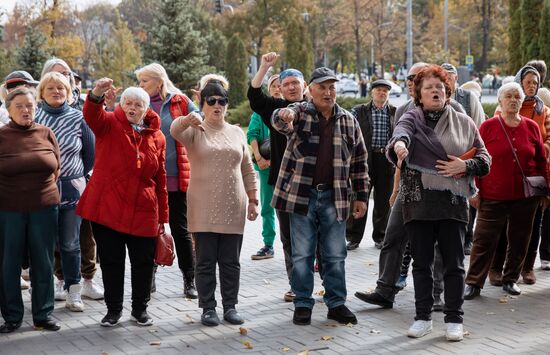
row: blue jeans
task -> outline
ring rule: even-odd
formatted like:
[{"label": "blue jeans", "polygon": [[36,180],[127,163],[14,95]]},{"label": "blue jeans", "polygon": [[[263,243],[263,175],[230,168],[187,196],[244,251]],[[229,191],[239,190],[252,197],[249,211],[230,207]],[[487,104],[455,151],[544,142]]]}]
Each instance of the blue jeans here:
[{"label": "blue jeans", "polygon": [[59,212],[58,222],[59,230],[57,243],[61,258],[61,262],[64,279],[64,288],[67,289],[72,285],[80,283],[81,277],[80,267],[81,261],[80,238],[80,227],[82,220],[82,218],[76,214],[76,208],[72,208],[70,209],[60,209]]},{"label": "blue jeans", "polygon": [[337,221],[337,213],[334,203],[333,190],[319,191],[312,189],[310,193],[308,212],[306,216],[295,213],[290,213],[290,226],[293,266],[291,286],[295,294],[294,303],[295,307],[302,307],[313,308],[314,302],[312,296],[314,281],[314,265],[317,237],[319,235],[320,248],[324,272],[323,284],[325,288],[324,301],[328,308],[333,308],[344,304],[347,294],[345,278],[346,238],[345,239],[346,223]]}]

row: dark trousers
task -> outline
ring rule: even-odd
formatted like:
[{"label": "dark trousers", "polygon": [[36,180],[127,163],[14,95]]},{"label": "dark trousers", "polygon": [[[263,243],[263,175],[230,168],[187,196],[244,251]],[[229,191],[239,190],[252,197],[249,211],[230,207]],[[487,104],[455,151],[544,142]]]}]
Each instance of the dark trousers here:
[{"label": "dark trousers", "polygon": [[463,323],[462,312],[464,285],[464,259],[463,242],[467,226],[466,223],[453,220],[439,220],[437,221],[412,221],[406,224],[405,228],[411,239],[411,249],[413,260],[413,272],[415,296],[416,315],[415,320],[430,320],[434,300],[433,295],[433,285],[432,266],[434,262],[434,243],[438,243],[441,254],[443,267],[443,276],[445,287],[444,299],[445,303],[444,310],[446,323]]},{"label": "dark trousers", "polygon": [[240,283],[240,264],[239,259],[242,246],[243,234],[227,234],[207,232],[201,232],[199,233],[193,233],[195,239],[196,255],[196,284],[200,308],[215,308],[217,304],[215,297],[216,283],[216,264],[218,265],[219,273],[220,288],[222,299],[222,305],[225,307],[234,305],[238,303],[238,295]]},{"label": "dark trousers", "polygon": [[282,245],[284,253],[285,264],[287,275],[289,280],[289,284],[291,283],[292,275],[293,264],[292,259],[292,254],[290,226],[290,217],[289,213],[278,210],[276,212],[279,223],[280,238]]},{"label": "dark trousers", "polygon": [[32,313],[34,322],[44,321],[50,316],[54,308],[54,289],[52,280],[53,272],[53,256],[58,228],[58,206],[25,213],[13,212],[0,212],[0,307],[2,316],[6,322],[19,322],[23,319],[24,309],[20,285],[21,267],[26,254],[28,255],[32,271],[30,275],[32,286]]},{"label": "dark trousers", "polygon": [[[393,189],[394,174],[395,170],[393,166],[387,159],[384,153],[377,152],[373,152],[368,168],[371,186],[368,192],[367,205],[372,191],[374,202],[374,208],[372,214],[373,231],[372,238],[374,242],[383,242],[390,212],[389,199]],[[367,220],[367,212],[364,217],[357,219],[349,218],[347,222],[346,235],[346,239],[351,242],[360,243],[363,237]]]},{"label": "dark trousers", "polygon": [[169,214],[169,223],[172,235],[174,239],[178,261],[178,265],[186,280],[192,281],[194,278],[194,265],[195,261],[193,249],[193,243],[191,235],[188,231],[187,226],[187,209],[186,194],[185,192],[177,191],[177,192],[168,192]]},{"label": "dark trousers", "polygon": [[[97,270],[96,259],[97,259],[96,248],[96,243],[93,236],[91,222],[87,220],[83,219],[80,226],[80,252],[81,256],[80,265],[80,270],[82,278],[89,280],[93,279]],[[64,276],[62,271],[60,255],[56,249],[55,254],[54,272],[57,279],[63,280]]]},{"label": "dark trousers", "polygon": [[466,279],[466,283],[482,288],[490,268],[502,230],[506,227],[507,251],[502,282],[517,282],[520,274],[528,247],[537,207],[539,203],[539,198],[528,198],[518,200],[508,201],[482,200],[478,213],[468,273]]},{"label": "dark trousers", "polygon": [[540,254],[540,260],[550,261],[550,208],[546,209],[543,216],[541,232],[541,241],[539,250]]},{"label": "dark trousers", "polygon": [[97,244],[103,278],[105,302],[109,311],[121,312],[123,307],[125,262],[127,248],[131,266],[132,306],[132,312],[138,313],[145,310],[150,299],[151,283],[153,271],[156,238],[135,236],[119,232],[100,224],[92,222],[92,228]]},{"label": "dark trousers", "polygon": [[474,228],[475,220],[477,215],[477,211],[473,206],[469,206],[469,221],[467,231],[465,237],[465,245],[471,243],[473,239]]}]

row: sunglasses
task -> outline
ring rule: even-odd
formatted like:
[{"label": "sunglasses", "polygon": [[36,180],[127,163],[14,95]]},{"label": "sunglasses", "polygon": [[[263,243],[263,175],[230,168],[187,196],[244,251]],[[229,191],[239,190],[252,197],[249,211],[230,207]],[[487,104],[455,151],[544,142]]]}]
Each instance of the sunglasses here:
[{"label": "sunglasses", "polygon": [[205,101],[209,106],[213,106],[217,103],[221,106],[225,106],[228,104],[228,100],[227,98],[223,98],[217,99],[213,97],[207,97]]},{"label": "sunglasses", "polygon": [[410,74],[412,75],[409,75],[405,78],[409,81],[413,81],[416,76],[416,74]]}]

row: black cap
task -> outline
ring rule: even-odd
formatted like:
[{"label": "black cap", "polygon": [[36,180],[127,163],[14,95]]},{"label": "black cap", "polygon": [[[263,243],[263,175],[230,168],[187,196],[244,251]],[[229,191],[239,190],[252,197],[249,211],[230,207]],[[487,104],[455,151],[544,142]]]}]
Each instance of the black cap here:
[{"label": "black cap", "polygon": [[36,86],[40,83],[34,80],[32,76],[28,72],[21,70],[15,71],[9,74],[5,79],[5,85],[7,89],[13,88],[20,85],[29,85]]},{"label": "black cap", "polygon": [[389,89],[387,90],[391,90],[392,86],[391,86],[390,82],[384,79],[380,79],[375,81],[371,84],[371,89],[375,89],[374,88],[379,86],[383,86],[387,88]]},{"label": "black cap", "polygon": [[457,75],[457,70],[455,66],[449,63],[444,63],[441,65],[441,69],[442,68],[447,71],[447,72],[452,74]]},{"label": "black cap", "polygon": [[321,83],[330,80],[335,81],[339,81],[334,72],[334,71],[326,67],[321,67],[316,69],[315,69],[312,74],[309,83]]}]

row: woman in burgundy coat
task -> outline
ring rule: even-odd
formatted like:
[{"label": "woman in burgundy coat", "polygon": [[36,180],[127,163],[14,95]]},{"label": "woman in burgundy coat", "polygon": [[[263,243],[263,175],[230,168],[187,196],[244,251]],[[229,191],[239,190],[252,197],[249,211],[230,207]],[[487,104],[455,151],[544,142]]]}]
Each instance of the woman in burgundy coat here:
[{"label": "woman in burgundy coat", "polygon": [[122,314],[125,258],[127,247],[131,264],[132,304],[131,320],[142,326],[152,325],[153,321],[146,311],[150,295],[151,280],[154,266],[155,239],[168,221],[168,202],[166,185],[165,156],[165,138],[160,129],[160,120],[158,115],[149,108],[149,96],[143,89],[132,87],[123,92],[120,103],[113,112],[106,112],[103,107],[105,93],[114,89],[112,79],[104,78],[98,81],[86,100],[83,111],[86,121],[96,136],[96,159],[92,176],[79,202],[77,213],[92,222],[93,231],[97,242],[105,291],[105,300],[108,312],[101,322],[102,326],[110,327],[117,324]]}]

